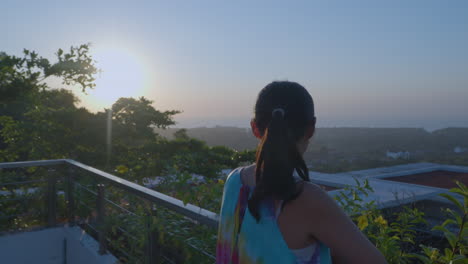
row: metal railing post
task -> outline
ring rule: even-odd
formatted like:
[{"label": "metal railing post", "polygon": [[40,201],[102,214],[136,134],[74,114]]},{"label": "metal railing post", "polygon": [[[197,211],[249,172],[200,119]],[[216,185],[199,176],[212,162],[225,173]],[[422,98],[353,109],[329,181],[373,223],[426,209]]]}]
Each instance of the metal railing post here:
[{"label": "metal railing post", "polygon": [[146,217],[147,237],[146,248],[146,254],[147,258],[146,259],[148,264],[161,263],[161,249],[159,243],[159,235],[157,227],[155,225],[153,220],[156,215],[156,209],[154,209],[150,202],[150,208],[148,213]]},{"label": "metal railing post", "polygon": [[75,225],[75,211],[74,190],[74,170],[72,167],[68,167],[68,172],[66,176],[66,195],[67,195],[66,199],[67,211],[67,216],[70,227]]},{"label": "metal railing post", "polygon": [[46,201],[47,207],[47,223],[48,227],[52,227],[56,226],[56,222],[57,196],[56,183],[57,179],[55,174],[53,170],[49,170],[52,174],[53,175],[48,175],[47,184],[47,203]]},{"label": "metal railing post", "polygon": [[98,184],[97,187],[97,199],[96,203],[97,207],[97,227],[98,231],[99,249],[99,254],[106,254],[107,248],[106,234],[105,217],[105,189],[104,184]]}]

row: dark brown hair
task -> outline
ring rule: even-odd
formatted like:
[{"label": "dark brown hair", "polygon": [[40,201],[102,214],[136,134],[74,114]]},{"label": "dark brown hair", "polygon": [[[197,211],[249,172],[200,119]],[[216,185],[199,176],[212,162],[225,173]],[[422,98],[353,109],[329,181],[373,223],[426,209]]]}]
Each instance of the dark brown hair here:
[{"label": "dark brown hair", "polygon": [[249,210],[256,220],[260,221],[260,203],[268,198],[284,201],[283,205],[296,198],[301,192],[293,176],[294,169],[304,181],[309,181],[308,169],[297,147],[297,142],[304,137],[308,127],[315,119],[313,99],[306,89],[298,83],[286,81],[270,83],[260,91],[255,106],[255,115],[253,121],[256,125],[262,138],[256,152],[256,186],[248,203]]}]

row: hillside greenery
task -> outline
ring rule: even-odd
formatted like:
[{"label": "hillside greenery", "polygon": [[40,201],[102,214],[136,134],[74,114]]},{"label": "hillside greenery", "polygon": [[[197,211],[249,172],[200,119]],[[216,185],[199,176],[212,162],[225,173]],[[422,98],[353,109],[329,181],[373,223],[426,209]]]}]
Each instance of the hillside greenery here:
[{"label": "hillside greenery", "polygon": [[[349,128],[345,127],[323,128],[318,127],[308,150],[303,157],[311,170],[330,173],[364,169],[418,162],[430,162],[457,165],[468,165],[468,128],[449,128],[441,129],[430,132],[420,128]],[[210,146],[222,145],[237,150],[255,150],[258,141],[252,134],[249,128],[227,127],[216,126],[218,127],[201,127],[187,129],[187,134],[191,137],[204,141]],[[394,159],[386,156],[387,152],[409,152],[409,157]],[[167,138],[172,138],[176,128],[169,128],[165,130],[155,129],[158,133]],[[465,151],[458,153],[454,151],[457,146]]]}]

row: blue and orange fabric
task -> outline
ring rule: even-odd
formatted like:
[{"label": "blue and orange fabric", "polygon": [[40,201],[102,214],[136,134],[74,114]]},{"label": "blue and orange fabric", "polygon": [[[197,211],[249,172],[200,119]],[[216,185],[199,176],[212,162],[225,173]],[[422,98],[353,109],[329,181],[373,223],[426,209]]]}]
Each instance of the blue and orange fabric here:
[{"label": "blue and orange fabric", "polygon": [[242,184],[240,174],[241,170],[239,167],[229,175],[225,183],[220,216],[216,257],[216,264],[274,264],[278,263],[287,264],[293,263],[304,264],[326,264],[331,263],[330,252],[327,246],[320,243],[315,247],[315,251],[309,260],[299,260],[289,248],[284,240],[276,220],[274,201],[270,200],[264,201],[260,209],[261,218],[259,222],[251,215],[247,207],[247,202],[252,192],[252,188]]}]

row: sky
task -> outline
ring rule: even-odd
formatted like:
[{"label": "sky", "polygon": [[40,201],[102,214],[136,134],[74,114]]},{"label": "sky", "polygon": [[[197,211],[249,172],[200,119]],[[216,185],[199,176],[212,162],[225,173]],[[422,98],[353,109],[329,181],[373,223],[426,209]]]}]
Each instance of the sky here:
[{"label": "sky", "polygon": [[[446,127],[468,127],[468,1],[374,1],[116,1],[41,1],[1,0],[2,25],[0,32],[0,51],[19,56],[24,48],[37,51],[41,55],[54,61],[57,49],[91,42],[92,52],[103,72],[98,77],[96,90],[84,95],[78,88],[71,88],[81,100],[81,105],[93,111],[103,111],[119,96],[145,97],[151,99],[158,110],[183,110],[175,118],[178,127],[212,126],[216,125],[248,127],[256,97],[261,88],[273,80],[293,80],[305,86],[314,98],[319,127],[421,127],[431,130]],[[56,89],[64,86],[51,80],[50,85]]]}]

